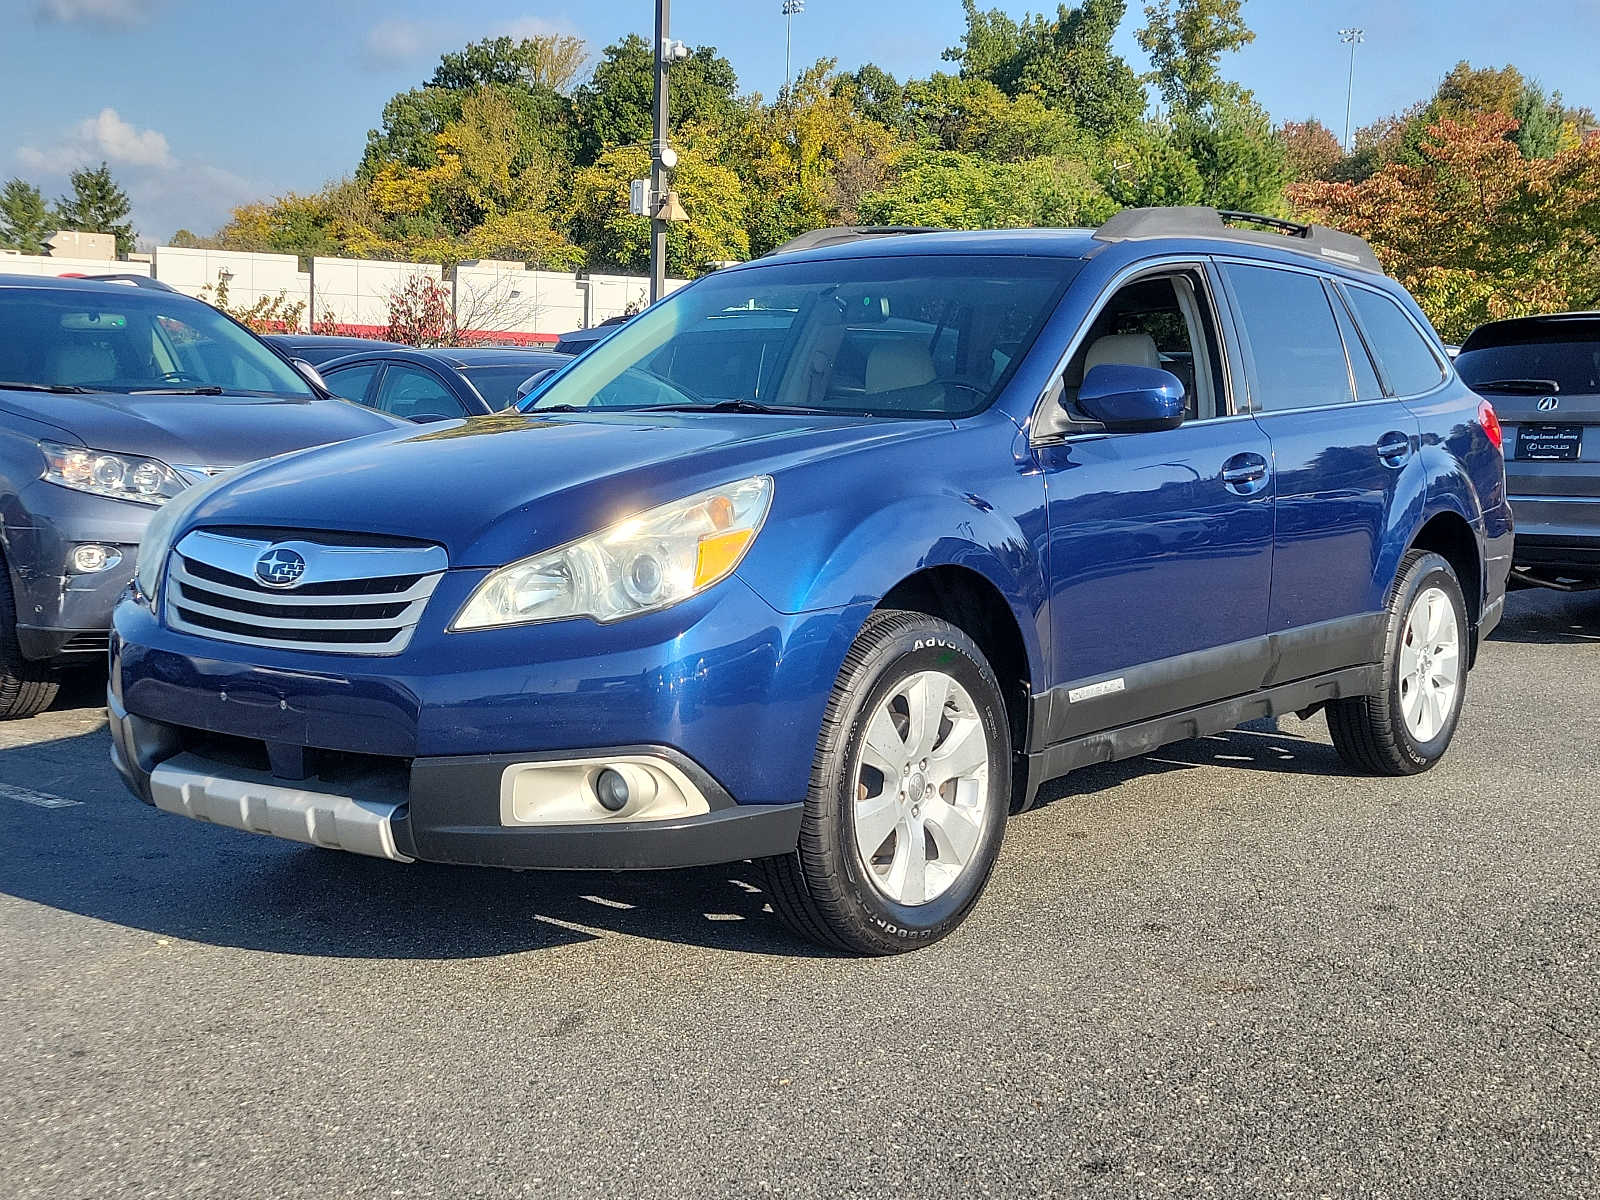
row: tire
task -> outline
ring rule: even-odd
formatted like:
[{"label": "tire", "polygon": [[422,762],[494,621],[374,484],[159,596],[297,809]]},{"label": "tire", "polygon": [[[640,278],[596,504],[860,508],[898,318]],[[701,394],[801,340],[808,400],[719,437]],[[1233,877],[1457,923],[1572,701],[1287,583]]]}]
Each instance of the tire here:
[{"label": "tire", "polygon": [[34,716],[48,707],[55,699],[60,686],[54,673],[48,666],[25,658],[21,652],[16,633],[16,610],[9,572],[4,560],[0,560],[0,720],[16,719]]},{"label": "tire", "polygon": [[[1345,764],[1370,773],[1391,776],[1415,775],[1433,767],[1446,752],[1457,726],[1465,694],[1470,653],[1470,630],[1460,583],[1451,565],[1438,554],[1414,549],[1403,557],[1388,607],[1380,687],[1376,694],[1331,701],[1326,710],[1332,742]],[[1446,697],[1438,685],[1446,673],[1445,663],[1453,662],[1454,680]],[[1454,660],[1439,652],[1445,640],[1453,640]],[[1429,631],[1429,612],[1439,624]],[[1424,646],[1419,660],[1415,646]]]},{"label": "tire", "polygon": [[[768,896],[777,915],[794,931],[829,948],[862,955],[894,954],[931,944],[961,925],[981,894],[1001,845],[1011,790],[1010,730],[1002,692],[988,661],[969,637],[950,623],[921,613],[882,609],[870,616],[848,653],[827,704],[796,852],[761,860]],[[917,754],[908,771],[880,771],[875,764],[909,750]],[[926,716],[911,724],[913,699],[922,713],[937,710],[939,721],[930,735]],[[857,848],[889,827],[877,847]]]}]

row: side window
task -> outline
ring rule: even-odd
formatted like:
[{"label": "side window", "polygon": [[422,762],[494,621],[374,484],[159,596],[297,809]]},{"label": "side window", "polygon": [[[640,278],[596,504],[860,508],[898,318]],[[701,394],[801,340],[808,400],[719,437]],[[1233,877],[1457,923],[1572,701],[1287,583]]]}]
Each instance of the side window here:
[{"label": "side window", "polygon": [[1353,322],[1343,302],[1335,296],[1333,307],[1349,360],[1356,389],[1356,396],[1359,401],[1383,399],[1384,392],[1363,339]]},{"label": "side window", "polygon": [[1074,407],[1077,392],[1090,369],[1103,364],[1139,365],[1167,370],[1184,384],[1188,421],[1225,415],[1215,331],[1199,277],[1189,272],[1139,279],[1116,292],[1097,317],[1066,370],[1063,380],[1068,408]]},{"label": "side window", "polygon": [[1236,302],[1247,354],[1253,363],[1253,397],[1258,410],[1271,412],[1350,402],[1354,398],[1348,362],[1330,302],[1319,277],[1303,272],[1262,267],[1229,265],[1225,268]]},{"label": "side window", "polygon": [[412,420],[428,417],[459,417],[464,415],[464,408],[446,386],[432,372],[408,365],[390,364],[380,386],[376,407],[395,416]]},{"label": "side window", "polygon": [[324,378],[335,395],[364,404],[371,404],[371,399],[368,395],[371,382],[379,367],[379,363],[362,363],[324,374]]},{"label": "side window", "polygon": [[1361,287],[1345,287],[1346,291],[1392,393],[1398,396],[1413,396],[1432,390],[1444,379],[1444,370],[1422,334],[1396,303],[1388,297]]}]

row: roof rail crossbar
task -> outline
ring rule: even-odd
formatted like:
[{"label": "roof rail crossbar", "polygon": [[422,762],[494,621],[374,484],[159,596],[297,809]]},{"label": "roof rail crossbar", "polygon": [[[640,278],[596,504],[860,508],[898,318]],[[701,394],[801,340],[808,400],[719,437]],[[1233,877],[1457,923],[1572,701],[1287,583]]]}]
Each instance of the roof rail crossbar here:
[{"label": "roof rail crossbar", "polygon": [[1112,216],[1093,234],[1097,240],[1109,243],[1167,237],[1211,237],[1290,249],[1349,266],[1382,273],[1382,266],[1371,246],[1362,238],[1320,225],[1300,223],[1266,215],[1198,206],[1126,209]]},{"label": "roof rail crossbar", "polygon": [[940,228],[915,226],[855,226],[851,227],[829,227],[806,232],[768,252],[765,257],[849,243],[870,238],[946,231]]},{"label": "roof rail crossbar", "polygon": [[104,274],[75,274],[65,277],[78,278],[89,281],[127,283],[135,286],[170,292],[177,292],[175,288],[164,282],[151,277],[134,273],[106,273]]}]

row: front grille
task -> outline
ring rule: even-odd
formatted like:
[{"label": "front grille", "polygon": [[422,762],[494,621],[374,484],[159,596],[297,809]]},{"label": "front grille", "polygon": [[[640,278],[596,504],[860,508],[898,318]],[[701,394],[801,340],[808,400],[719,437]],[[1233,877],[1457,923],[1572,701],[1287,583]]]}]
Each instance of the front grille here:
[{"label": "front grille", "polygon": [[[165,592],[165,617],[172,628],[217,640],[262,646],[362,655],[398,654],[408,642],[447,563],[444,549],[430,545],[359,545],[347,534],[285,533],[272,539],[201,530],[190,533],[175,547],[168,562]],[[289,586],[269,586],[256,575],[256,564],[268,551],[291,550],[304,561],[303,574]]]},{"label": "front grille", "polygon": [[93,654],[104,655],[109,652],[109,631],[93,631],[74,634],[61,648],[61,653],[78,654]]}]

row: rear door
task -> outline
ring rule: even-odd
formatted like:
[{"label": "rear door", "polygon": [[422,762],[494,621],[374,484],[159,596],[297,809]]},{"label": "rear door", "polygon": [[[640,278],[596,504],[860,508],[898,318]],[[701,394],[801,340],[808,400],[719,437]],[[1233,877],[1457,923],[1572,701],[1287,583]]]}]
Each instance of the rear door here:
[{"label": "rear door", "polygon": [[1392,528],[1405,517],[1395,510],[1400,497],[1422,499],[1418,420],[1401,400],[1387,393],[1335,287],[1315,271],[1232,261],[1223,265],[1243,345],[1254,417],[1271,441],[1277,490],[1269,631],[1276,636],[1279,658],[1271,682],[1283,682],[1375,660],[1379,622],[1393,565],[1385,561]]}]

